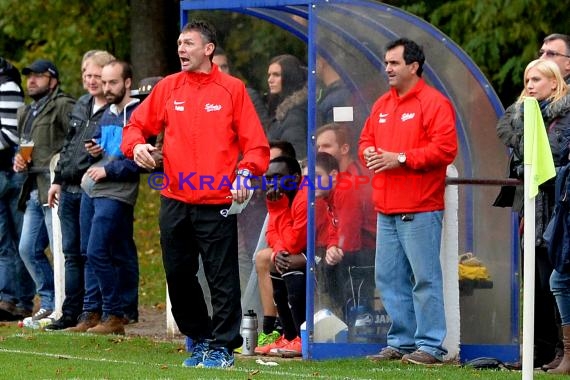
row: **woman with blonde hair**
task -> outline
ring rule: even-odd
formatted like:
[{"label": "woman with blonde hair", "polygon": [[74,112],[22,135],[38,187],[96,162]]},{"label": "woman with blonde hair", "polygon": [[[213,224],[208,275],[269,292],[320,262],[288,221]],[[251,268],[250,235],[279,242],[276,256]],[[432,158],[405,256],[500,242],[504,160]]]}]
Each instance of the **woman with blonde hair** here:
[{"label": "woman with blonde hair", "polygon": [[[511,150],[510,171],[511,177],[523,178],[523,151],[524,116],[523,103],[525,97],[535,97],[539,103],[555,164],[557,170],[568,164],[570,137],[570,97],[567,86],[557,65],[550,60],[538,59],[528,63],[524,73],[524,87],[517,101],[506,109],[497,126],[497,133],[502,142]],[[557,323],[557,311],[555,299],[550,290],[549,281],[553,268],[548,256],[547,245],[543,238],[544,231],[552,215],[555,200],[554,187],[555,180],[553,179],[539,186],[539,193],[536,198],[536,274],[535,297],[535,354],[534,367],[541,367],[545,370],[554,369],[559,365],[563,354],[559,336],[559,327]],[[522,186],[517,186],[512,206],[514,211],[518,212],[522,222],[524,197]],[[570,325],[566,334],[570,346]],[[570,324],[570,314],[566,322]],[[570,371],[570,362],[567,369]]]}]

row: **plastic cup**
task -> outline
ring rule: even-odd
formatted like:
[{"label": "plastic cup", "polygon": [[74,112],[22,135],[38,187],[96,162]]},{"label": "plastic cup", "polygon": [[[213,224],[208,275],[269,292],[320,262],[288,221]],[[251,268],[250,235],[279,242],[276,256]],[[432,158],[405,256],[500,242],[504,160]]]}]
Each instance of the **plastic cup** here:
[{"label": "plastic cup", "polygon": [[22,141],[20,144],[19,152],[23,159],[27,162],[31,161],[32,154],[34,146],[34,142],[32,141]]}]

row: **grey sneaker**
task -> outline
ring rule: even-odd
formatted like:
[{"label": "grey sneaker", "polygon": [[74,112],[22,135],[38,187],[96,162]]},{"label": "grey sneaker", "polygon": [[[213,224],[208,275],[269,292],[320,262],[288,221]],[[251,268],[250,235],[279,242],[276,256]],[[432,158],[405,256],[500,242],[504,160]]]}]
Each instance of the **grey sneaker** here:
[{"label": "grey sneaker", "polygon": [[384,347],[378,354],[372,355],[368,355],[367,358],[373,361],[382,361],[397,360],[401,360],[404,355],[398,351],[390,347]]},{"label": "grey sneaker", "polygon": [[42,319],[50,317],[53,312],[53,310],[42,308],[41,308],[32,316],[32,320],[34,321],[38,321]]},{"label": "grey sneaker", "polygon": [[436,365],[443,365],[442,361],[438,359],[432,355],[424,351],[418,349],[412,353],[404,355],[402,358],[402,363],[410,363],[414,364],[431,366]]}]

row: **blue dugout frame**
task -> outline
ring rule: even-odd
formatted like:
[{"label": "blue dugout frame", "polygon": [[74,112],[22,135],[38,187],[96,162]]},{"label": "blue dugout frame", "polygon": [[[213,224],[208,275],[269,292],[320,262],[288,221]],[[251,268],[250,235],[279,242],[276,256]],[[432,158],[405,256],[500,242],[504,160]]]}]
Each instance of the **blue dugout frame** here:
[{"label": "blue dugout frame", "polygon": [[[315,157],[314,134],[316,126],[316,94],[316,83],[315,66],[317,51],[330,59],[326,52],[316,46],[317,34],[317,21],[352,44],[379,72],[383,72],[384,66],[383,58],[347,30],[325,20],[319,19],[319,5],[333,8],[347,17],[356,17],[378,33],[391,38],[396,38],[400,36],[383,24],[380,18],[365,17],[350,10],[351,6],[368,7],[373,12],[385,13],[422,30],[426,35],[442,41],[450,53],[464,65],[466,69],[479,83],[497,119],[505,110],[490,84],[469,56],[446,36],[433,26],[421,19],[397,8],[373,1],[361,0],[316,0],[310,1],[288,0],[182,0],[180,4],[180,20],[182,26],[188,22],[188,11],[207,10],[225,10],[249,15],[271,23],[289,32],[306,43],[308,47],[308,89],[309,93],[308,118],[309,122],[307,139],[309,175],[314,180],[314,163]],[[510,242],[511,258],[511,294],[510,305],[511,315],[510,344],[493,345],[461,344],[461,360],[469,360],[476,357],[485,356],[495,357],[505,361],[515,361],[519,359],[519,315],[518,244],[516,236],[516,219],[513,215],[511,219],[511,238]],[[346,343],[315,343],[310,339],[303,339],[305,359],[320,359],[366,355],[377,351],[383,346],[378,344]],[[307,298],[307,325],[308,337],[314,330],[313,320],[314,308],[314,259],[315,247],[314,230],[315,218],[314,207],[309,207],[309,235],[307,250],[308,255]],[[457,112],[457,126],[460,150],[460,154],[464,161],[463,173],[465,177],[473,177],[473,148],[469,143],[468,126],[461,113]],[[474,201],[472,187],[466,187],[464,196],[465,200],[462,205],[465,209],[465,227],[463,231],[466,250],[473,250]],[[457,106],[457,101],[441,79],[437,70],[427,62],[424,66],[425,74],[433,86],[443,93]],[[354,89],[358,86],[353,82],[350,76],[341,70],[337,70],[349,88]],[[307,20],[307,26],[292,21],[291,14]],[[309,193],[309,204],[314,205],[314,191]],[[340,67],[332,59],[331,63],[336,70]]]}]

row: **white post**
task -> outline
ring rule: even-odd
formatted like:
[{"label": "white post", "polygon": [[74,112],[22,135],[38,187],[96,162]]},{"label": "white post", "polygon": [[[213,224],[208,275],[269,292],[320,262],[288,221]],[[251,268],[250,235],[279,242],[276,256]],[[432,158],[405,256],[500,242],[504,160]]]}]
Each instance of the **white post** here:
[{"label": "white post", "polygon": [[534,297],[535,277],[535,198],[529,198],[531,173],[530,166],[532,165],[524,164],[524,225],[523,244],[524,260],[523,264],[524,268],[523,277],[523,340],[522,373],[522,379],[533,379],[533,366],[534,360],[533,356],[534,338],[534,305],[535,301]]},{"label": "white post", "polygon": [[[445,191],[445,209],[444,213],[442,237],[440,260],[443,274],[443,283],[445,314],[447,330],[446,338],[444,342],[444,347],[449,351],[444,360],[454,361],[458,360],[460,351],[460,316],[459,293],[459,277],[458,273],[459,257],[458,253],[459,247],[458,241],[459,237],[458,218],[459,200],[458,189],[458,185],[447,185]],[[447,177],[458,178],[458,172],[455,166],[449,165],[447,168]]]},{"label": "white post", "polygon": [[168,287],[166,287],[166,315],[167,321],[166,319],[167,329],[167,334],[169,337],[173,337],[178,334],[180,333],[178,328],[171,311],[171,303],[168,290]]},{"label": "white post", "polygon": [[[65,260],[63,255],[62,244],[61,226],[58,214],[58,208],[57,205],[52,209],[51,215],[52,213],[53,249],[52,255],[53,259],[54,282],[55,298],[55,312],[56,318],[60,318],[62,314],[62,307],[65,296]],[[59,154],[55,154],[50,161],[50,182],[53,182],[55,168],[59,159]]]}]

